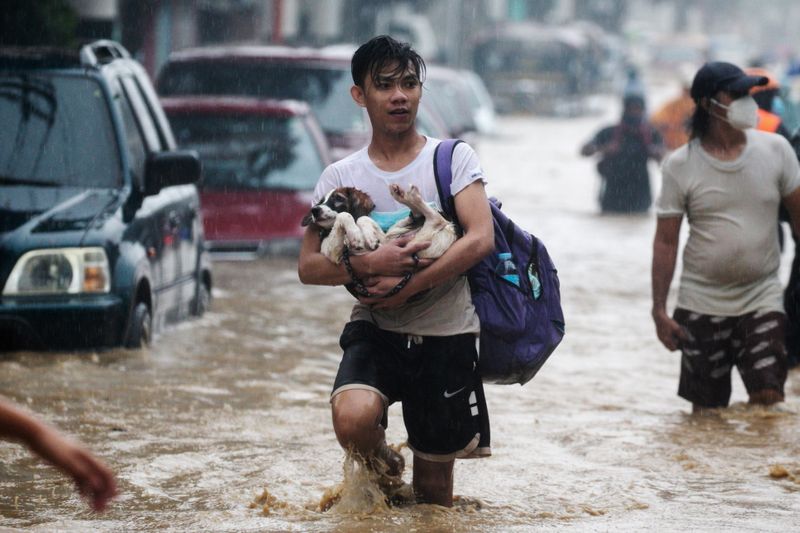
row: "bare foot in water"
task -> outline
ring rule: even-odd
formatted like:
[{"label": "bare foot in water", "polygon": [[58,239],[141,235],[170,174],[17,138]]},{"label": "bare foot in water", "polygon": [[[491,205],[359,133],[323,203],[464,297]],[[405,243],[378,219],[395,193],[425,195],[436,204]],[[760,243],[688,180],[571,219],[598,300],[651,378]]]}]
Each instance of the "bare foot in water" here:
[{"label": "bare foot in water", "polygon": [[405,468],[405,460],[400,451],[404,445],[389,445],[384,442],[370,462],[370,467],[377,475],[377,483],[390,505],[398,505],[415,503],[416,499],[412,486],[401,479]]},{"label": "bare foot in water", "polygon": [[383,442],[369,462],[369,467],[379,475],[381,485],[387,484],[389,486],[402,484],[402,475],[405,468],[405,461],[399,450],[394,448]]}]

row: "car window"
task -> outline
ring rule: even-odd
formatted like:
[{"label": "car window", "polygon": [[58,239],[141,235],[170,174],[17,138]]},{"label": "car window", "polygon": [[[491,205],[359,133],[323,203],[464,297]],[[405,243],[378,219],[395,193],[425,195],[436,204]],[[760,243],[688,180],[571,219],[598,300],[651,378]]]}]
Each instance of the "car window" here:
[{"label": "car window", "polygon": [[197,150],[203,162],[203,189],[275,189],[312,190],[324,166],[312,137],[299,117],[288,117],[168,113],[173,131],[180,148]]},{"label": "car window", "polygon": [[132,77],[136,86],[141,93],[150,115],[157,128],[162,150],[174,150],[175,146],[175,142],[165,114],[159,103],[158,98],[142,68],[139,76]]},{"label": "car window", "polygon": [[108,106],[108,99],[97,81],[87,77],[38,71],[0,72],[0,171],[0,182],[41,185],[111,188],[121,186],[121,166]]},{"label": "car window", "polygon": [[423,98],[428,98],[438,113],[441,118],[446,124],[451,134],[456,135],[460,134],[467,129],[465,123],[468,118],[465,115],[464,110],[460,109],[458,97],[452,87],[441,81],[429,78],[425,81],[423,93]]},{"label": "car window", "polygon": [[140,181],[143,177],[147,152],[144,141],[142,137],[130,102],[118,87],[115,96],[115,100],[119,108],[120,114],[125,132],[126,147],[132,172]]},{"label": "car window", "polygon": [[163,149],[156,127],[148,107],[144,101],[138,87],[131,77],[123,77],[121,80],[125,95],[135,111],[135,116],[146,144],[149,152],[157,152]]},{"label": "car window", "polygon": [[339,134],[366,131],[366,124],[361,109],[352,100],[350,93],[351,81],[349,65],[339,68],[294,62],[226,63],[219,62],[209,63],[175,63],[167,65],[159,79],[158,85],[159,93],[164,96],[181,95],[242,95],[280,99],[294,99],[309,102],[323,130],[327,133]]}]

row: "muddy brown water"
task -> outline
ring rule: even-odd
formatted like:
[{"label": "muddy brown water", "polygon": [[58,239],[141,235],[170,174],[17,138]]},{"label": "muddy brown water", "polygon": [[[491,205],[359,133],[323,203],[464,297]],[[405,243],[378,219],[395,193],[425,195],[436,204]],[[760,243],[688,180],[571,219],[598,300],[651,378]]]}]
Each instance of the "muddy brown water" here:
[{"label": "muddy brown water", "polygon": [[[108,512],[94,516],[75,494],[69,482],[17,445],[0,442],[0,529],[34,531],[535,531],[539,530],[606,531],[655,529],[659,531],[795,531],[800,521],[800,372],[790,372],[786,403],[771,409],[749,407],[740,380],[735,376],[731,408],[693,416],[687,403],[676,396],[679,358],[659,345],[649,315],[649,266],[654,217],[606,217],[595,214],[596,181],[591,161],[577,158],[577,147],[601,121],[601,116],[573,120],[503,119],[503,136],[482,141],[479,150],[490,181],[489,192],[501,197],[512,217],[544,238],[560,270],[568,333],[562,345],[533,382],[525,386],[488,386],[494,456],[488,459],[458,462],[455,475],[457,502],[453,510],[418,504],[389,508],[371,499],[368,483],[350,471],[332,433],[328,397],[340,355],[337,335],[348,317],[351,298],[342,288],[300,286],[292,259],[216,263],[213,308],[206,316],[163,331],[149,350],[78,353],[11,353],[0,358],[0,392],[90,445],[117,473],[121,493]],[[344,481],[350,490],[349,508],[322,512],[317,508],[324,494]],[[405,439],[399,406],[390,408],[389,442],[400,443]]]}]

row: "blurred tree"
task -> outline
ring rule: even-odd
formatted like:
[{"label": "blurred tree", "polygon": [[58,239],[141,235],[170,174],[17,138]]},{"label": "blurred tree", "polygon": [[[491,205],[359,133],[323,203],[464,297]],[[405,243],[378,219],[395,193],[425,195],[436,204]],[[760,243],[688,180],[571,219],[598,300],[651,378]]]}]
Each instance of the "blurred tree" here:
[{"label": "blurred tree", "polygon": [[78,21],[77,14],[66,0],[3,0],[0,12],[0,45],[34,46],[39,45],[62,46],[71,46],[75,44],[75,32]]}]

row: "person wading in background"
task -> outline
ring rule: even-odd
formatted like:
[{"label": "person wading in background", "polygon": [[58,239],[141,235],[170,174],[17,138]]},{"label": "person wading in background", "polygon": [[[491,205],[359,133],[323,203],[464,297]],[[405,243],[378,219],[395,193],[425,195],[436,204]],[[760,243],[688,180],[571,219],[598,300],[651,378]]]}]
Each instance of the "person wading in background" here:
[{"label": "person wading in background", "polygon": [[652,203],[652,199],[648,163],[648,159],[660,160],[663,155],[663,144],[660,134],[646,122],[644,113],[645,103],[643,96],[631,94],[624,97],[622,117],[619,124],[603,128],[587,143],[581,148],[581,155],[588,157],[600,152],[601,158],[596,166],[601,178],[600,205],[603,213],[623,213],[646,212]]}]

